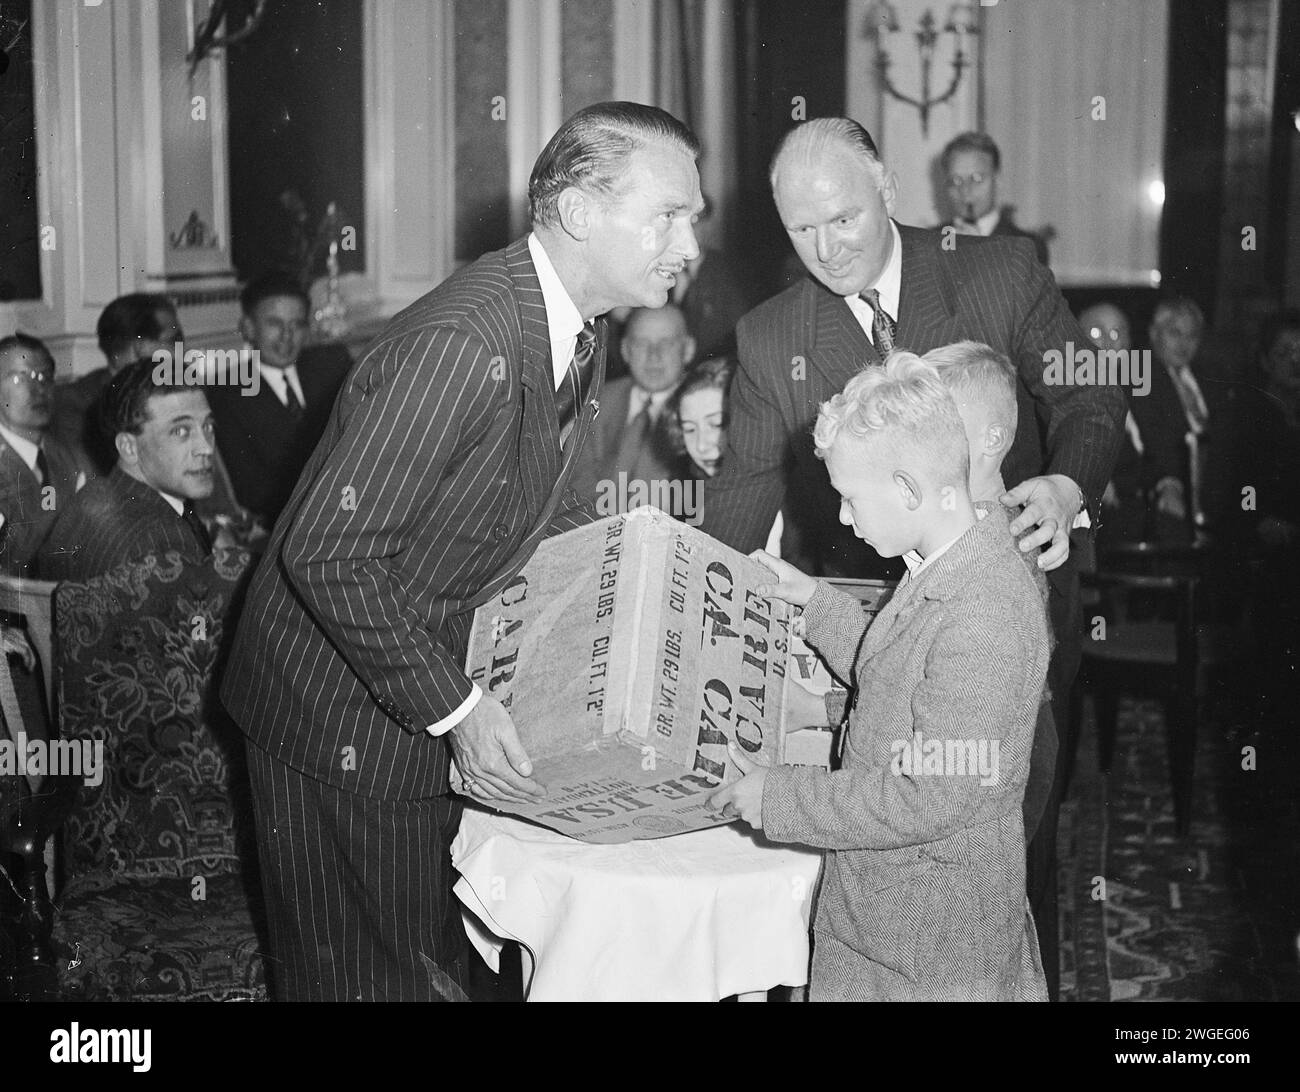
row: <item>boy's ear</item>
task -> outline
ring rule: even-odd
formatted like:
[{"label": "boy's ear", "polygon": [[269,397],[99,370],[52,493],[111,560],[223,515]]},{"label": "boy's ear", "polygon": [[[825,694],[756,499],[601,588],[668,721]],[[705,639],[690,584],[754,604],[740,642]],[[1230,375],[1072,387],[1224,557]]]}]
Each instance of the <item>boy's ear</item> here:
[{"label": "boy's ear", "polygon": [[898,470],[893,473],[893,480],[907,509],[913,511],[920,507],[922,496],[922,491],[919,483],[915,477],[906,471]]},{"label": "boy's ear", "polygon": [[992,422],[986,425],[984,439],[984,454],[991,458],[1003,454],[1009,446],[1009,430],[1001,423]]}]

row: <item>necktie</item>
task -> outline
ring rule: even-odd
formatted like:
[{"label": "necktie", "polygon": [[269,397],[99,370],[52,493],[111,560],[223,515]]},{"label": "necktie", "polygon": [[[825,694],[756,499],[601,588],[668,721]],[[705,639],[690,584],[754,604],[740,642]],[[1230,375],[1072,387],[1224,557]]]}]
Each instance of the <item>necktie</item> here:
[{"label": "necktie", "polygon": [[36,458],[36,469],[42,486],[51,484],[51,474],[48,462],[43,448],[38,447]]},{"label": "necktie", "polygon": [[1205,432],[1208,422],[1208,409],[1189,368],[1176,369],[1172,374],[1192,432],[1200,435]]},{"label": "necktie", "polygon": [[285,403],[290,415],[294,420],[298,420],[304,415],[305,409],[287,375],[285,375]]},{"label": "necktie", "polygon": [[630,479],[639,477],[642,458],[650,451],[653,420],[650,411],[650,399],[647,395],[641,409],[625,426],[620,441],[614,467],[615,474],[620,470],[626,471]]},{"label": "necktie", "polygon": [[889,316],[880,303],[878,289],[866,289],[861,294],[861,298],[869,305],[873,312],[872,335],[875,346],[882,358],[893,351],[896,325],[893,319]]},{"label": "necktie", "polygon": [[583,404],[590,389],[595,363],[596,335],[593,323],[587,322],[577,337],[574,354],[556,396],[557,417],[560,429],[560,441],[562,448],[571,433],[578,411]]},{"label": "necktie", "polygon": [[190,527],[202,549],[204,554],[208,556],[212,551],[212,540],[204,524],[197,514],[191,501],[185,500],[182,518]]}]

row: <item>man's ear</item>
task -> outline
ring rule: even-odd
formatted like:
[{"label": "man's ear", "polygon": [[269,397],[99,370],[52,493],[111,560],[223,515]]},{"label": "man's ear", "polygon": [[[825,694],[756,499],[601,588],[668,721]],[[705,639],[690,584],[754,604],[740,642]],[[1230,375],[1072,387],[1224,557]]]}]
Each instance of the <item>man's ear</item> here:
[{"label": "man's ear", "polygon": [[251,344],[255,344],[254,339],[255,332],[253,322],[247,314],[241,314],[238,327],[241,335],[245,340]]},{"label": "man's ear", "polygon": [[697,343],[695,338],[688,335],[684,339],[682,351],[682,361],[683,365],[688,365],[695,356]]},{"label": "man's ear", "polygon": [[590,198],[575,186],[569,186],[564,189],[557,200],[557,212],[561,229],[572,238],[579,241],[584,241],[590,236],[592,207]]},{"label": "man's ear", "polygon": [[922,491],[919,483],[915,477],[906,471],[898,470],[893,473],[893,480],[906,507],[910,511],[914,511],[919,508],[922,500]]},{"label": "man's ear", "polygon": [[898,190],[898,180],[895,172],[889,171],[885,176],[880,192],[888,214],[892,217]]},{"label": "man's ear", "polygon": [[139,456],[138,451],[137,437],[129,432],[118,432],[115,437],[115,445],[119,458],[124,464],[131,465],[138,463]]}]

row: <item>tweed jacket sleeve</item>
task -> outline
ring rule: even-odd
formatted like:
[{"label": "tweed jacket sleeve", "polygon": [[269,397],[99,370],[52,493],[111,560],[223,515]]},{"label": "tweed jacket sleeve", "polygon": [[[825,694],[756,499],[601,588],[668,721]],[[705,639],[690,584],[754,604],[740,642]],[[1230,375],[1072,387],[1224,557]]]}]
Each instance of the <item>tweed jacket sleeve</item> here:
[{"label": "tweed jacket sleeve", "polygon": [[849,687],[853,687],[853,666],[869,620],[858,600],[847,593],[839,590],[824,581],[818,581],[815,593],[805,608],[803,615],[806,627],[805,638],[821,655],[834,675]]},{"label": "tweed jacket sleeve", "polygon": [[[879,751],[838,771],[778,766],[767,771],[763,799],[763,833],[773,840],[836,850],[899,848],[933,842],[1000,816],[1021,801],[1007,790],[1023,773],[1010,768],[1014,762],[1028,762],[1015,746],[1003,747],[996,784],[983,785],[979,776],[921,776],[895,770],[887,755]],[[1027,665],[1036,658],[1021,630],[1019,606],[985,598],[980,612],[959,611],[942,618],[911,700],[912,725],[894,724],[901,745],[920,732],[926,740],[1002,740],[1008,724],[1008,704],[1025,689]],[[871,709],[854,716],[871,717]],[[849,731],[859,730],[855,719]]]}]

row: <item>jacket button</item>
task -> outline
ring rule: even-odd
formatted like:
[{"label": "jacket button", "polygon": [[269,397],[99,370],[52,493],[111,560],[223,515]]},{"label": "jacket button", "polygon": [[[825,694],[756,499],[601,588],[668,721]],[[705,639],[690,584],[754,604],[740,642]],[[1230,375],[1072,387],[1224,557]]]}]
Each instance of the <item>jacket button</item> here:
[{"label": "jacket button", "polygon": [[498,541],[504,540],[508,534],[508,530],[505,524],[499,523],[493,528],[493,536]]}]

